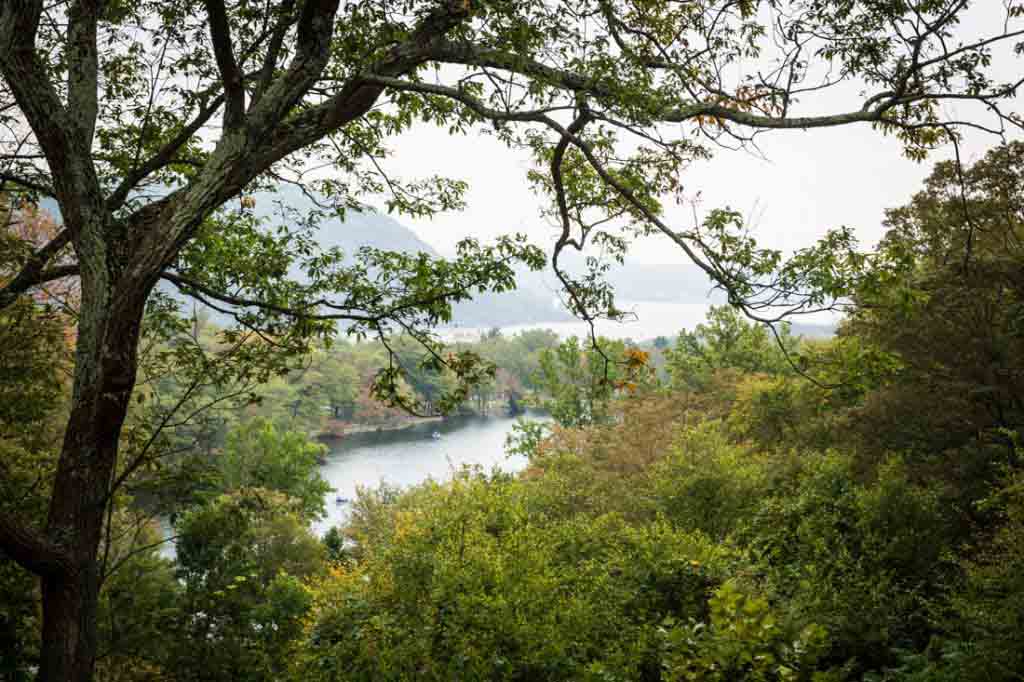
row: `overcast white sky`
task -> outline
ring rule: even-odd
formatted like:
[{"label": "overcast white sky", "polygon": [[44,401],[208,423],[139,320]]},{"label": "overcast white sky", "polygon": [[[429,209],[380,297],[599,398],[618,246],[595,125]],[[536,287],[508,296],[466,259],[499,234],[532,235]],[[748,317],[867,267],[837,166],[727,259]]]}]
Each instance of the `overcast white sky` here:
[{"label": "overcast white sky", "polygon": [[[809,245],[828,228],[845,225],[855,230],[865,246],[873,245],[882,234],[883,209],[903,205],[918,188],[936,160],[952,157],[952,149],[940,150],[922,164],[905,159],[898,141],[861,124],[832,129],[770,132],[758,139],[766,160],[745,152],[722,150],[710,161],[693,166],[683,177],[689,194],[701,193],[701,205],[707,209],[728,205],[748,216],[762,244],[787,250]],[[450,137],[443,131],[424,127],[408,133],[394,143],[395,155],[390,165],[405,175],[418,176],[439,173],[470,181],[467,209],[428,220],[400,219],[441,252],[449,252],[456,241],[469,235],[484,239],[520,230],[542,245],[553,243],[554,230],[539,217],[539,203],[525,180],[529,158],[508,149],[490,136]],[[631,250],[631,261],[638,263],[685,263],[685,256],[667,238],[658,236],[638,241]],[[961,149],[965,162],[977,159],[998,140],[984,135],[970,135]],[[689,207],[680,207],[669,214],[682,229],[693,221]]]},{"label": "overcast white sky", "polygon": [[[720,150],[711,161],[693,166],[682,178],[690,196],[700,192],[705,210],[728,205],[747,216],[762,244],[787,250],[809,245],[827,229],[845,225],[855,230],[865,247],[874,244],[881,235],[884,209],[904,204],[917,189],[936,161],[952,157],[952,149],[942,150],[920,165],[903,157],[899,141],[871,129],[869,125],[860,124],[832,129],[767,132],[757,140],[766,160],[745,152]],[[467,209],[428,220],[401,220],[442,252],[449,252],[457,240],[470,235],[483,239],[514,231],[527,232],[538,244],[551,245],[555,231],[539,217],[538,204],[525,180],[529,157],[506,148],[490,136],[458,137],[424,126],[393,140],[395,154],[388,167],[406,177],[438,173],[467,180],[470,184]],[[651,237],[633,246],[630,259],[637,263],[684,263],[686,257],[665,237]],[[974,34],[999,32],[1005,14],[1001,1],[989,0],[975,5],[975,11],[961,27],[965,40]],[[847,87],[805,104],[804,113],[834,113],[860,108],[856,87]],[[970,134],[961,149],[965,162],[974,161],[998,141],[994,137]],[[1015,79],[1022,65],[1020,58],[1001,60],[999,75],[1006,80]],[[681,207],[669,213],[670,222],[683,229],[693,221],[690,207]]]}]

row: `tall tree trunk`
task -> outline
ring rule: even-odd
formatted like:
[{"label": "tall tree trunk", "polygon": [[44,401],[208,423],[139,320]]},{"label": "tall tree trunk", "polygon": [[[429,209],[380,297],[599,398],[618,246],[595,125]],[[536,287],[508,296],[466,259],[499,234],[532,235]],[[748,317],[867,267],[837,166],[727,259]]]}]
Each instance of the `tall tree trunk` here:
[{"label": "tall tree trunk", "polygon": [[95,278],[84,277],[71,412],[56,473],[47,524],[47,534],[51,542],[65,548],[71,560],[72,569],[42,578],[43,624],[40,682],[87,682],[92,679],[97,649],[96,619],[99,587],[98,555],[110,485],[117,466],[118,444],[136,375],[139,333],[148,287],[132,286],[111,286],[109,272]]}]

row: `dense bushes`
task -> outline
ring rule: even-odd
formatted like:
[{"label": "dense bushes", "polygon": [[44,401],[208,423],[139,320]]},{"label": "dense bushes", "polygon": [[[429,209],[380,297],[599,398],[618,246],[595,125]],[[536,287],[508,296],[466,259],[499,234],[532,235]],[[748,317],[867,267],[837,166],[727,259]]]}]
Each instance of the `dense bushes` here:
[{"label": "dense bushes", "polygon": [[857,668],[875,669],[887,665],[894,649],[927,645],[926,600],[936,595],[945,575],[941,552],[950,549],[944,519],[933,495],[909,483],[898,459],[887,463],[872,482],[862,483],[856,479],[850,458],[833,453],[821,453],[801,459],[792,479],[761,501],[742,532],[744,542],[762,569],[765,588],[794,618],[814,620],[828,629],[830,643],[828,659],[838,663],[853,662]]},{"label": "dense bushes", "polygon": [[990,564],[965,571],[955,561],[957,525],[934,491],[913,481],[903,460],[892,456],[866,479],[853,456],[837,452],[758,451],[732,440],[724,424],[710,422],[683,431],[664,457],[629,476],[601,477],[609,455],[591,461],[581,454],[547,452],[536,459],[543,473],[518,479],[467,472],[450,485],[429,484],[403,495],[365,493],[349,532],[359,546],[358,556],[316,586],[318,619],[302,676],[321,675],[323,679],[448,679],[460,671],[460,679],[810,679],[812,671],[843,680],[900,667],[905,651],[924,651],[943,626],[934,620],[938,602],[955,603],[950,586],[973,570],[972,589],[981,590],[987,580],[1009,580]]},{"label": "dense bushes", "polygon": [[[542,372],[534,383],[558,424],[523,430],[514,445],[531,463],[519,477],[465,470],[448,483],[361,491],[348,524],[319,541],[308,531],[327,487],[316,473],[317,445],[262,420],[231,432],[205,490],[175,524],[179,538],[177,565],[139,550],[105,586],[101,635],[112,651],[98,666],[104,679],[485,680],[945,681],[1010,682],[1024,670],[1024,478],[1020,459],[1022,315],[1019,243],[1022,194],[1015,165],[1024,147],[991,155],[966,178],[982,188],[995,176],[999,194],[977,205],[974,227],[956,222],[961,198],[948,167],[940,166],[922,196],[889,216],[890,232],[850,293],[858,306],[833,340],[811,344],[757,330],[729,309],[713,309],[709,323],[681,337],[665,359],[668,374],[658,386],[647,352],[621,344],[610,347],[615,369],[607,374],[600,355],[573,340],[554,350],[530,349]],[[952,259],[967,239],[974,263]],[[0,582],[9,589],[17,577],[0,570]],[[141,616],[125,619],[133,604],[144,607]],[[11,615],[0,626],[9,638]]]},{"label": "dense bushes", "polygon": [[[728,310],[715,310],[708,325],[682,338],[668,356],[669,386],[600,394],[601,419],[566,418],[541,441],[524,439],[532,467],[517,480],[468,472],[448,486],[426,485],[403,494],[365,492],[347,533],[355,545],[332,575],[316,584],[315,618],[298,676],[330,679],[843,680],[895,681],[1017,679],[1024,662],[1024,587],[1018,568],[1024,558],[1024,498],[1015,428],[1023,416],[1010,350],[1019,342],[1018,284],[1002,262],[1011,255],[985,240],[1007,238],[1006,225],[977,236],[975,273],[961,277],[942,254],[958,247],[964,226],[945,238],[934,195],[889,216],[891,233],[864,273],[854,297],[863,305],[831,342],[774,345]],[[948,170],[941,166],[927,191],[947,198]],[[596,413],[586,401],[565,399],[569,416]]]},{"label": "dense bushes", "polygon": [[467,473],[446,486],[429,485],[393,507],[386,524],[362,524],[375,532],[359,536],[364,553],[358,564],[340,567],[318,587],[320,615],[302,677],[321,679],[659,679],[665,623],[706,620],[710,595],[730,572],[733,554],[698,532],[683,532],[665,520],[634,526],[615,513],[568,515],[532,504],[532,489],[544,483]]}]

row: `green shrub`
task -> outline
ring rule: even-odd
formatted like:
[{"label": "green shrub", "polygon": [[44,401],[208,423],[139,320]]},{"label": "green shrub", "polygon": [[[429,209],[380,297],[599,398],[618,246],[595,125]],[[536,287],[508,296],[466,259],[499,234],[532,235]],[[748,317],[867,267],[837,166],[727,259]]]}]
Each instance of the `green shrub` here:
[{"label": "green shrub", "polygon": [[819,625],[809,624],[797,631],[783,627],[765,598],[746,593],[735,581],[723,583],[710,600],[710,617],[708,622],[693,622],[678,624],[666,619],[666,628],[663,632],[666,655],[663,664],[666,681],[723,682],[737,680],[826,680],[825,674],[815,674],[815,663],[827,646],[827,634]]},{"label": "green shrub", "polygon": [[766,499],[739,535],[759,560],[772,597],[786,605],[787,616],[797,622],[819,622],[829,633],[831,644],[828,656],[831,663],[852,661],[861,669],[879,669],[892,662],[897,648],[920,650],[927,644],[931,631],[927,618],[927,597],[938,594],[953,569],[944,558],[950,547],[947,521],[934,492],[911,483],[901,460],[893,459],[879,470],[875,480],[863,483],[855,477],[851,457],[829,453],[818,456],[803,455],[795,479]]},{"label": "green shrub", "polygon": [[1024,573],[1020,570],[1024,562],[1024,476],[1017,474],[1006,487],[991,499],[991,504],[1002,508],[1003,523],[991,540],[973,552],[967,553],[962,563],[965,573],[965,581],[952,600],[951,636],[956,638],[947,648],[954,649],[958,655],[941,660],[943,669],[955,670],[961,679],[994,682],[1019,679],[1024,667]]},{"label": "green shrub", "polygon": [[530,482],[466,474],[445,486],[429,485],[416,491],[416,507],[397,505],[387,517],[390,528],[363,547],[360,564],[339,570],[316,589],[319,606],[307,653],[300,670],[301,679],[385,680],[389,679],[532,680],[599,679],[659,679],[662,622],[669,617],[681,622],[708,618],[709,600],[735,560],[734,554],[713,544],[703,534],[680,532],[665,520],[632,527],[618,514],[547,516],[525,504]]},{"label": "green shrub", "polygon": [[766,457],[729,441],[724,429],[716,423],[708,423],[685,430],[668,456],[651,467],[649,473],[650,500],[652,505],[674,523],[685,529],[698,530],[720,541],[730,534],[741,520],[751,513],[765,492],[768,461]]}]

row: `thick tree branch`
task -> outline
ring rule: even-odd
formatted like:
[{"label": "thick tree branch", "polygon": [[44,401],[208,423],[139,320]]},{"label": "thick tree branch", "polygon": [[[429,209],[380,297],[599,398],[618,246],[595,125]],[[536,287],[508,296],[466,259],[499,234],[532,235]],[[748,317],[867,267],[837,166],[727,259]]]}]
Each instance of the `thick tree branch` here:
[{"label": "thick tree branch", "polygon": [[98,68],[97,31],[99,16],[103,4],[102,0],[78,0],[72,4],[69,13],[68,40],[67,44],[68,78],[68,110],[76,113],[73,122],[78,130],[84,147],[91,148],[98,111]]},{"label": "thick tree branch", "polygon": [[406,74],[429,60],[435,49],[436,44],[443,40],[443,35],[469,17],[468,3],[454,1],[445,4],[426,17],[412,33],[408,40],[392,49],[389,56],[347,83],[336,94],[320,105],[314,106],[291,119],[288,123],[273,131],[272,145],[261,152],[267,165],[333,132],[361,116],[371,109],[385,88],[374,81],[375,77],[388,78]]},{"label": "thick tree branch", "polygon": [[317,80],[329,61],[330,53],[330,42],[333,35],[334,19],[340,0],[326,0],[322,2],[306,2],[302,4],[297,26],[296,53],[285,72],[262,89],[259,104],[254,103],[249,112],[250,125],[254,135],[261,135],[275,126],[291,111]]},{"label": "thick tree branch", "polygon": [[11,0],[0,5],[0,59],[7,59],[12,58],[12,52],[32,49],[36,37],[43,8],[43,0]]},{"label": "thick tree branch", "polygon": [[[773,117],[753,114],[716,104],[697,104],[690,106],[667,110],[657,117],[664,122],[681,122],[702,117],[710,117],[758,128],[780,128],[796,129],[838,126],[858,122],[872,122],[882,120],[888,105],[881,106],[865,111],[855,111],[838,114],[812,117]],[[443,96],[459,102],[480,116],[489,120],[508,121],[526,121],[543,122],[550,109],[517,111],[507,111],[495,109],[486,105],[477,98],[460,89],[448,86],[417,82],[371,74],[362,76],[363,81],[396,90]]]},{"label": "thick tree branch", "polygon": [[[206,214],[235,195],[250,181],[290,154],[322,138],[363,115],[375,104],[384,87],[355,78],[324,103],[310,108],[282,123],[284,118],[320,76],[329,59],[333,22],[339,0],[303,4],[297,27],[297,51],[287,70],[270,85],[258,105],[251,108],[247,117],[246,138],[252,145],[243,165],[238,154],[237,143],[225,137],[202,174],[187,191],[168,196],[163,206],[181,206],[182,223],[172,229],[175,235],[169,242],[165,240],[151,252],[158,253],[164,268],[172,261],[173,256]],[[471,5],[463,0],[448,0],[424,18],[406,41],[396,46],[370,71],[388,76],[404,74],[425,63],[433,45],[449,31],[470,16]],[[217,180],[208,186],[206,176]]]},{"label": "thick tree branch", "polygon": [[467,43],[458,43],[442,40],[432,42],[427,56],[431,61],[492,68],[517,73],[534,78],[542,82],[574,92],[584,91],[593,96],[600,97],[613,95],[611,90],[596,79],[565,69],[553,67],[523,55],[487,48],[483,48]]},{"label": "thick tree branch", "polygon": [[[764,115],[723,104],[724,92],[711,92],[708,99],[715,100],[664,108],[651,113],[651,122],[681,122],[701,116],[715,118],[759,129],[805,129],[837,126],[860,122],[877,122],[895,106],[928,100],[957,99],[981,101],[1011,96],[1021,84],[1017,82],[992,92],[938,93],[918,93],[907,95],[893,88],[865,99],[860,110],[817,116]],[[609,84],[574,71],[549,65],[527,56],[506,51],[441,40],[431,44],[429,57],[431,61],[497,69],[520,74],[545,84],[577,94],[584,93],[599,100],[616,100],[618,95]],[[965,52],[1012,40],[1024,34],[1024,30],[1006,33],[959,48],[916,65],[913,74],[920,75],[925,68],[940,66]],[[658,63],[657,68],[670,68],[672,64]],[[377,72],[372,76],[387,76],[391,74]]]},{"label": "thick tree branch", "polygon": [[[73,230],[86,223],[100,203],[101,189],[92,161],[90,146],[62,103],[45,67],[37,53],[35,42],[42,5],[42,1],[17,0],[0,4],[0,72],[39,144],[46,159],[54,184],[54,195],[60,204],[65,223]],[[76,86],[81,88],[85,85],[76,79]],[[90,105],[86,97],[86,115]]]},{"label": "thick tree branch", "polygon": [[71,232],[65,228],[53,239],[33,254],[18,273],[5,285],[0,290],[0,310],[9,306],[21,295],[32,288],[46,282],[77,274],[77,266],[66,266],[54,269],[46,270],[46,265],[71,241]]},{"label": "thick tree branch", "polygon": [[27,523],[6,513],[0,513],[0,550],[24,568],[34,574],[41,577],[66,575],[74,571],[74,565],[70,558],[60,548],[53,545],[41,535],[31,530]]},{"label": "thick tree branch", "polygon": [[881,120],[891,105],[885,103],[867,110],[859,110],[828,115],[799,117],[783,116],[779,117],[756,114],[713,103],[701,103],[666,110],[655,115],[659,121],[676,123],[688,121],[700,117],[717,119],[759,129],[806,129],[838,126],[861,122],[873,122]]},{"label": "thick tree branch", "polygon": [[[760,115],[714,103],[699,103],[666,109],[651,115],[654,120],[666,122],[681,122],[701,117],[716,118],[751,127],[779,129],[801,129],[838,126],[858,122],[871,122],[880,120],[890,104],[884,101],[877,106],[867,109],[822,116],[798,117],[777,117]],[[575,93],[588,93],[598,98],[609,97],[613,94],[605,85],[581,75],[567,70],[558,69],[518,56],[491,50],[479,50],[467,45],[443,43],[430,50],[430,57],[439,61],[504,69],[537,78]],[[455,88],[388,78],[383,74],[375,73],[364,76],[364,81],[386,85],[390,88],[445,96],[458,100],[486,118],[499,117],[503,120],[536,120],[532,112],[501,112],[485,106],[482,102]]]},{"label": "thick tree branch", "polygon": [[268,43],[258,81],[251,98],[250,107],[256,106],[272,80],[274,72],[277,67],[284,39],[291,25],[295,22],[294,7],[294,0],[284,0],[277,9],[278,15],[277,21]]},{"label": "thick tree branch", "polygon": [[236,128],[242,124],[245,111],[245,96],[242,73],[236,61],[224,0],[203,0],[208,15],[210,32],[216,61],[223,85],[225,97],[224,128],[228,130]]},{"label": "thick tree branch", "polygon": [[334,19],[340,0],[303,3],[298,23],[296,54],[286,72],[272,82],[257,105],[252,106],[245,118],[245,129],[224,135],[199,174],[188,187],[181,189],[146,207],[144,211],[131,216],[133,225],[152,229],[141,229],[137,251],[146,257],[137,264],[136,271],[155,278],[167,266],[209,213],[239,192],[247,184],[293,150],[283,151],[275,148],[273,137],[283,119],[310,89],[329,62]]}]

